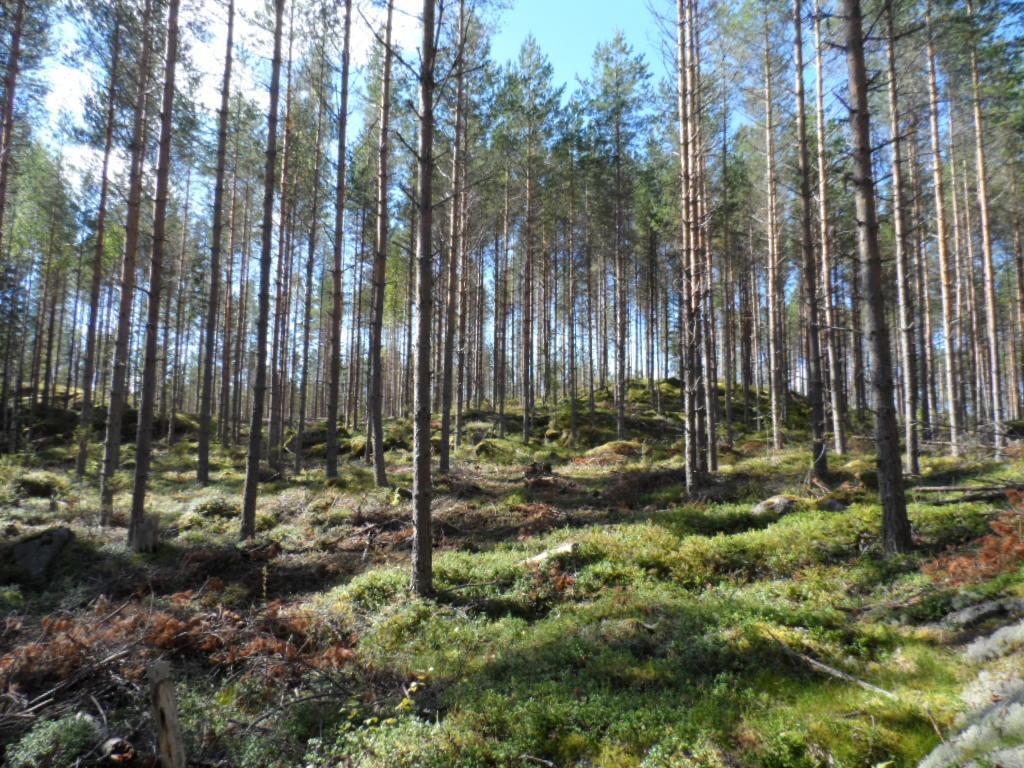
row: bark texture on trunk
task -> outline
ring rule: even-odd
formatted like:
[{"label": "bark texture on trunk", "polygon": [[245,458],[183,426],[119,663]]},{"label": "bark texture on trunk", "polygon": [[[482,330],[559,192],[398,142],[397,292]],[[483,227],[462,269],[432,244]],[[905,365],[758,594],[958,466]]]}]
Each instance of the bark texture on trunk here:
[{"label": "bark texture on trunk", "polygon": [[433,177],[435,28],[434,0],[423,0],[422,35],[419,78],[419,98],[418,179],[417,202],[419,221],[416,250],[417,268],[417,329],[414,389],[414,460],[413,515],[414,530],[411,584],[412,591],[422,597],[433,594],[431,512],[432,490],[431,467],[431,339],[433,312],[433,261],[432,238],[433,206],[432,181]]},{"label": "bark texture on trunk", "polygon": [[210,284],[205,332],[205,349],[202,372],[202,388],[200,410],[197,465],[197,480],[202,486],[209,483],[209,456],[212,408],[214,367],[213,363],[220,285],[220,263],[223,235],[224,184],[225,179],[234,22],[234,0],[228,0],[227,40],[218,121],[218,132],[212,230],[210,273]]},{"label": "bark texture on trunk", "polygon": [[886,552],[905,552],[912,548],[910,524],[907,515],[900,455],[899,435],[894,400],[890,338],[885,309],[873,172],[867,73],[865,64],[863,22],[860,0],[842,0],[846,24],[846,41],[853,148],[853,168],[860,267],[867,305],[867,327],[873,360],[872,379],[876,410],[875,425],[879,492],[883,510],[883,542]]},{"label": "bark texture on trunk", "polygon": [[145,501],[152,450],[153,415],[157,385],[157,371],[159,363],[158,336],[160,316],[160,300],[163,277],[163,260],[166,243],[166,218],[171,166],[171,143],[173,128],[173,110],[178,49],[178,16],[180,0],[169,0],[160,131],[158,147],[156,190],[150,271],[142,389],[136,441],[136,461],[128,535],[129,546],[136,550],[150,546],[144,531]]},{"label": "bark texture on trunk", "polygon": [[255,535],[255,509],[258,492],[267,368],[267,347],[270,295],[270,283],[277,148],[278,108],[279,102],[283,17],[285,0],[275,0],[274,49],[272,63],[268,115],[268,128],[262,213],[260,269],[258,305],[256,362],[242,513],[240,537],[244,540]]}]

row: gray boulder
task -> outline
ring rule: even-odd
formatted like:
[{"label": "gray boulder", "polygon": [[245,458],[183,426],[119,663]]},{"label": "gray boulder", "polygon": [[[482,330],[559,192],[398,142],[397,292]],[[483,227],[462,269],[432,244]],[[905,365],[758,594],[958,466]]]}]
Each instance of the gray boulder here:
[{"label": "gray boulder", "polygon": [[0,573],[13,581],[37,584],[49,577],[58,558],[76,536],[69,528],[61,526],[30,535],[5,547],[0,554]]}]

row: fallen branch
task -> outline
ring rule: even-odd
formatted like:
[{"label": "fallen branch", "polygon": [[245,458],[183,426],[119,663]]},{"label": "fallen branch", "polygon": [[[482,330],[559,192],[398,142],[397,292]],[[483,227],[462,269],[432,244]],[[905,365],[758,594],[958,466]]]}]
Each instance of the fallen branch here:
[{"label": "fallen branch", "polygon": [[928,486],[914,487],[909,490],[915,493],[950,493],[997,492],[1004,493],[1010,490],[1021,490],[1022,486],[1011,484],[1005,485],[973,486],[956,485],[958,486]]},{"label": "fallen branch", "polygon": [[795,650],[768,629],[768,634],[777,642],[788,655],[803,662],[815,670],[844,681],[855,684],[864,689],[887,697],[893,700],[898,700],[896,694],[869,683],[841,670],[834,668]]}]

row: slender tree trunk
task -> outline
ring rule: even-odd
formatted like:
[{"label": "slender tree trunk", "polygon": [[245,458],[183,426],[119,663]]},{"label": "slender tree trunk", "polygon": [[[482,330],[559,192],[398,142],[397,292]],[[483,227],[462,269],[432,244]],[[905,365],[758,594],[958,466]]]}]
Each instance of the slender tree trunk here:
[{"label": "slender tree trunk", "polygon": [[508,378],[507,361],[508,304],[508,278],[510,243],[510,171],[506,167],[504,183],[504,203],[503,207],[501,265],[500,278],[499,317],[497,329],[499,332],[497,360],[495,370],[497,389],[498,424],[499,436],[504,438],[506,434],[505,413],[506,390]]},{"label": "slender tree trunk", "polygon": [[269,99],[267,140],[261,234],[260,279],[259,286],[255,377],[253,387],[253,397],[240,534],[243,540],[255,536],[255,509],[258,490],[267,370],[267,344],[270,302],[270,280],[277,151],[278,108],[279,102],[283,17],[285,0],[274,0],[275,15],[274,42]]},{"label": "slender tree trunk", "polygon": [[452,150],[452,188],[451,193],[450,246],[447,275],[447,295],[445,305],[445,323],[441,389],[441,422],[439,456],[439,472],[443,475],[450,472],[451,415],[453,395],[453,364],[459,294],[459,285],[463,259],[460,224],[460,205],[462,190],[462,157],[464,150],[464,131],[463,114],[465,98],[464,81],[465,64],[461,60],[465,50],[466,34],[464,0],[460,0],[459,15],[458,71],[456,77],[455,131]]},{"label": "slender tree trunk", "polygon": [[899,435],[893,395],[893,383],[889,331],[885,314],[881,262],[875,203],[867,77],[864,53],[864,39],[860,0],[842,0],[846,22],[846,42],[853,141],[853,168],[860,263],[868,303],[867,320],[873,360],[872,381],[875,397],[876,416],[875,433],[880,497],[883,509],[883,542],[886,552],[905,552],[912,548],[910,523],[907,516],[900,457]]},{"label": "slender tree trunk", "polygon": [[78,449],[76,461],[76,472],[79,478],[84,477],[88,458],[88,448],[93,426],[93,385],[95,370],[97,325],[99,312],[100,290],[103,273],[107,204],[109,192],[109,168],[115,124],[120,57],[120,20],[115,22],[111,46],[103,159],[101,167],[101,181],[90,289],[89,313],[87,325],[85,357],[82,374],[82,403],[78,431]]},{"label": "slender tree trunk", "polygon": [[692,174],[691,161],[691,128],[690,124],[691,90],[690,73],[688,65],[689,49],[687,34],[687,0],[677,0],[677,107],[679,122],[681,205],[680,259],[681,289],[680,355],[685,417],[685,483],[688,492],[693,492],[697,483],[697,453],[696,384],[694,339],[696,318],[693,312],[692,287],[695,276],[692,272],[693,220],[691,201]]},{"label": "slender tree trunk", "polygon": [[157,371],[159,363],[158,337],[160,314],[160,298],[163,276],[163,258],[166,245],[166,215],[171,167],[171,143],[173,127],[173,110],[178,49],[178,22],[179,0],[169,0],[160,133],[158,148],[156,190],[149,286],[148,309],[145,339],[145,359],[136,444],[136,461],[128,539],[129,546],[136,551],[146,544],[142,535],[145,512],[145,501],[152,450],[153,414],[157,384]]},{"label": "slender tree trunk", "polygon": [[293,95],[292,81],[295,2],[289,6],[289,32],[286,69],[285,102],[281,148],[282,160],[280,173],[281,183],[277,240],[278,246],[274,292],[274,303],[270,369],[270,400],[267,457],[270,465],[277,472],[281,471],[282,430],[287,341],[286,332],[287,314],[286,305],[289,289],[288,281],[291,257],[290,239],[291,233],[291,188],[292,103]]},{"label": "slender tree trunk", "polygon": [[896,39],[893,0],[887,0],[885,11],[888,35],[887,58],[889,83],[888,87],[892,157],[892,214],[894,229],[897,282],[898,309],[902,354],[901,369],[904,392],[904,435],[906,455],[906,470],[913,475],[920,475],[917,415],[918,404],[917,369],[914,326],[913,298],[903,197],[903,174],[901,120],[898,98],[897,69],[895,45]]},{"label": "slender tree trunk", "polygon": [[373,287],[373,303],[370,332],[370,380],[367,406],[368,418],[368,436],[372,438],[373,450],[374,477],[378,487],[387,487],[387,480],[384,456],[382,342],[383,317],[386,282],[386,271],[389,229],[389,208],[388,204],[391,78],[393,52],[391,43],[393,0],[388,0],[385,31],[378,150],[378,174],[376,240],[372,275]]},{"label": "slender tree trunk", "polygon": [[430,360],[433,289],[432,220],[433,216],[432,180],[433,176],[435,27],[434,16],[434,0],[423,0],[422,37],[419,79],[420,101],[419,107],[418,178],[417,202],[419,219],[417,246],[418,277],[417,294],[418,310],[415,388],[414,457],[414,484],[413,488],[414,528],[411,589],[419,596],[432,595],[431,472],[431,379]]},{"label": "slender tree trunk", "polygon": [[939,129],[939,103],[937,83],[936,58],[931,19],[931,0],[928,0],[926,11],[928,68],[929,72],[929,112],[931,139],[936,238],[938,250],[942,308],[946,406],[949,429],[951,454],[959,456],[960,442],[960,401],[957,388],[957,369],[956,360],[954,308],[950,272],[950,263],[945,216],[945,190]]},{"label": "slender tree trunk", "polygon": [[814,21],[816,60],[816,111],[819,237],[825,323],[827,328],[824,338],[826,342],[834,445],[835,452],[841,456],[846,450],[845,416],[842,401],[843,385],[839,360],[839,340],[834,302],[828,196],[828,171],[826,147],[826,121],[824,101],[824,69],[821,24],[822,15],[821,0],[816,0]]},{"label": "slender tree trunk", "polygon": [[768,258],[767,280],[769,357],[771,400],[772,441],[774,450],[780,450],[783,445],[783,430],[785,389],[781,316],[783,312],[779,273],[781,258],[778,230],[777,184],[776,179],[773,80],[767,18],[765,22],[764,72],[765,80],[764,96],[766,120],[766,161],[768,204]]},{"label": "slender tree trunk", "polygon": [[127,377],[140,231],[141,205],[144,179],[143,174],[147,140],[147,102],[152,50],[152,0],[146,0],[142,20],[142,40],[135,97],[132,134],[130,148],[129,192],[128,196],[124,252],[121,272],[117,327],[106,426],[103,469],[100,481],[100,525],[108,525],[113,509],[113,478],[120,464],[122,416],[126,400]]},{"label": "slender tree trunk", "polygon": [[[985,131],[982,112],[978,60],[976,45],[972,42],[970,49],[970,60],[976,159],[977,191],[982,240],[982,250],[986,313],[986,330],[989,353],[989,380],[993,441],[997,454],[1001,453],[1004,442],[1004,415],[1002,403],[1002,389],[998,327],[998,308],[989,205],[988,178],[985,147]],[[973,0],[967,0],[968,13],[973,17],[975,13]]]},{"label": "slender tree trunk", "polygon": [[344,246],[344,212],[346,193],[346,138],[349,86],[350,47],[352,0],[345,0],[341,82],[341,101],[338,114],[338,165],[336,183],[332,281],[332,308],[331,313],[329,379],[327,403],[326,473],[328,480],[338,476],[338,431],[337,427],[341,378],[341,336],[343,309],[343,285],[342,278]]},{"label": "slender tree trunk", "polygon": [[219,395],[218,416],[218,437],[222,445],[226,446],[230,444],[230,432],[229,428],[231,395],[232,371],[231,360],[234,304],[233,288],[237,225],[236,214],[238,178],[238,157],[239,151],[238,140],[236,136],[232,176],[232,188],[229,209],[229,229],[225,286],[221,363],[221,387]]},{"label": "slender tree trunk", "polygon": [[312,319],[311,320],[315,259],[319,228],[320,203],[319,199],[322,153],[321,147],[322,139],[323,104],[322,91],[325,79],[326,41],[321,39],[319,43],[320,68],[315,96],[317,100],[317,112],[314,140],[314,161],[311,188],[311,210],[305,278],[305,297],[303,315],[302,370],[299,397],[299,408],[298,427],[293,443],[295,474],[301,473],[304,457],[304,436],[307,412],[309,353]]},{"label": "slender tree trunk", "polygon": [[[4,215],[6,204],[8,182],[12,161],[12,152],[14,137],[14,111],[20,62],[21,42],[27,0],[16,0],[10,27],[10,37],[4,82],[3,132],[0,138],[0,244],[4,230]],[[10,12],[9,3],[5,3],[5,12]]]},{"label": "slender tree trunk", "polygon": [[[171,381],[170,413],[166,421],[167,426],[166,439],[167,445],[172,445],[175,440],[174,426],[177,412],[181,406],[182,392],[186,385],[186,377],[181,371],[181,355],[183,328],[188,284],[186,280],[186,272],[188,253],[189,213],[191,194],[191,177],[192,169],[190,165],[186,174],[185,197],[181,221],[181,225],[178,270],[169,283],[166,303],[164,337],[164,352],[162,362],[163,376],[161,380],[161,417],[165,417],[167,404],[166,389],[167,379]],[[169,375],[168,358],[168,346],[170,307],[175,282],[181,283],[177,287],[175,334],[173,357],[173,374]],[[191,331],[190,325],[184,341],[188,348]],[[201,355],[203,346],[200,340],[199,350]]]},{"label": "slender tree trunk", "polygon": [[[1017,305],[1018,328],[1024,333],[1024,247],[1022,243],[1020,217],[1018,213],[1014,220],[1014,247],[1016,267]],[[1017,419],[1024,419],[1024,336],[1020,340],[1020,358],[1017,363],[1019,367],[1018,378],[1019,387]]]},{"label": "slender tree trunk", "polygon": [[814,252],[812,217],[813,201],[811,187],[811,173],[807,134],[804,77],[802,0],[794,0],[795,61],[796,69],[795,83],[797,107],[801,209],[801,238],[805,299],[808,318],[807,333],[807,386],[811,409],[812,453],[813,472],[817,478],[825,478],[828,472],[827,451],[825,440],[825,416],[822,389],[817,282],[817,268]]},{"label": "slender tree trunk", "polygon": [[[197,467],[197,480],[202,486],[209,483],[209,456],[211,425],[214,369],[213,361],[220,287],[220,259],[223,236],[224,184],[226,164],[234,21],[234,0],[228,0],[227,36],[218,125],[217,153],[213,210],[210,274],[210,285],[205,334],[205,353],[202,372],[202,389],[200,410]],[[227,365],[226,359],[221,363]]]}]

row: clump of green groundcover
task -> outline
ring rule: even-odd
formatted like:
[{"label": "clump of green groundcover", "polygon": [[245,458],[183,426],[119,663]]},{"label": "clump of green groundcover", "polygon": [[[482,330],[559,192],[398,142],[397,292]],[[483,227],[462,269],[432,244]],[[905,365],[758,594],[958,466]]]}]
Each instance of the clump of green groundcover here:
[{"label": "clump of green groundcover", "polygon": [[219,495],[197,501],[192,510],[201,516],[210,518],[214,517],[235,519],[239,517],[241,512],[241,507],[237,501],[226,496]]},{"label": "clump of green groundcover", "polygon": [[8,751],[7,756],[9,768],[39,768],[43,766],[70,766],[75,764],[76,759],[83,756],[95,747],[100,737],[99,728],[91,718],[81,715],[70,715],[57,720],[44,721],[36,725],[12,747]]},{"label": "clump of green groundcover", "polygon": [[69,483],[66,479],[52,472],[38,470],[29,472],[16,478],[14,484],[16,492],[23,498],[52,498],[61,495],[67,491]]}]

